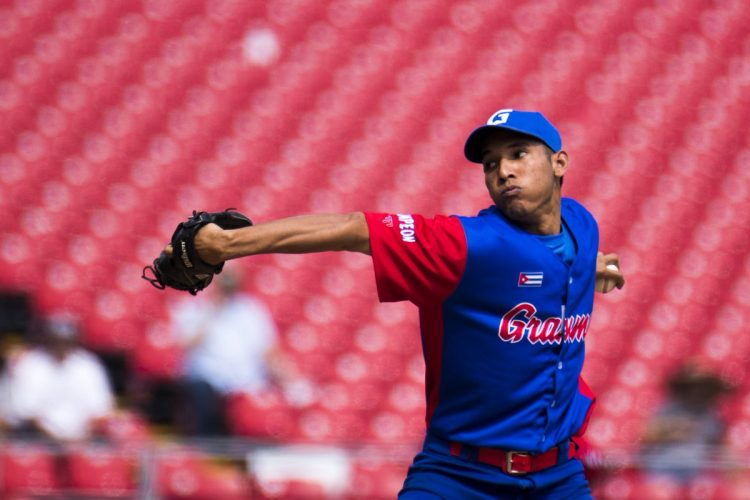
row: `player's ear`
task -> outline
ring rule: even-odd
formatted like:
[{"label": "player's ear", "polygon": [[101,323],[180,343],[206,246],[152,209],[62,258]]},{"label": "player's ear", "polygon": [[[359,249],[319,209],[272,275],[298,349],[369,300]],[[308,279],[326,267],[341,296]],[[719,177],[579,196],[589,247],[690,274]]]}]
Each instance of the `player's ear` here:
[{"label": "player's ear", "polygon": [[566,151],[562,150],[558,152],[551,155],[551,159],[554,173],[555,177],[562,178],[568,170],[569,162],[569,157]]}]

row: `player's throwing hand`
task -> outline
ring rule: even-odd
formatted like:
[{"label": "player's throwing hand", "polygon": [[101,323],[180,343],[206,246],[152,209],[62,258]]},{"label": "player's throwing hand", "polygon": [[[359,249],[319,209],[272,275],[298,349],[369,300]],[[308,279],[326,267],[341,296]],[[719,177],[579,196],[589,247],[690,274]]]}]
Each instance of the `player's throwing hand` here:
[{"label": "player's throwing hand", "polygon": [[624,286],[625,281],[624,276],[620,268],[619,256],[613,253],[605,254],[599,250],[597,255],[596,268],[596,291],[602,293],[608,293],[615,288],[620,289]]}]

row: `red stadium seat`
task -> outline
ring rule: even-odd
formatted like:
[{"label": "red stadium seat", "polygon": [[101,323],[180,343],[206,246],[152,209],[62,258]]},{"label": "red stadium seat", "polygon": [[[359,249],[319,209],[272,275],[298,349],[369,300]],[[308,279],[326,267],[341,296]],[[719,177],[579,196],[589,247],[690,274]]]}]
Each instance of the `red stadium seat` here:
[{"label": "red stadium seat", "polygon": [[280,480],[258,481],[254,482],[252,488],[252,498],[262,500],[270,500],[288,498],[310,499],[310,500],[327,498],[325,489],[320,483],[293,479],[287,480]]},{"label": "red stadium seat", "polygon": [[302,440],[317,443],[322,443],[334,441],[336,437],[336,427],[337,413],[320,407],[312,407],[301,411],[297,419],[295,436],[299,436]]},{"label": "red stadium seat", "polygon": [[356,499],[361,498],[370,498],[377,499],[394,498],[400,490],[407,472],[409,458],[404,457],[404,461],[400,463],[396,461],[386,461],[369,458],[365,456],[353,462],[352,478],[350,482],[350,489],[346,498]]},{"label": "red stadium seat", "polygon": [[384,406],[387,399],[387,388],[379,384],[368,381],[363,382],[352,385],[351,389],[352,405],[355,409],[371,413]]},{"label": "red stadium seat", "polygon": [[92,447],[71,449],[66,455],[68,478],[68,487],[85,492],[85,494],[92,494],[104,497],[115,497],[133,494],[136,488],[136,480],[138,476],[137,463],[137,456],[120,450]]},{"label": "red stadium seat", "polygon": [[133,412],[125,410],[126,411],[119,411],[105,419],[99,426],[100,432],[114,443],[118,448],[124,452],[128,452],[151,442],[151,431],[148,423],[145,417]]},{"label": "red stadium seat", "polygon": [[288,439],[295,435],[297,411],[286,402],[281,395],[274,392],[254,396],[246,394],[234,394],[226,402],[226,412],[229,425],[235,435],[253,438],[281,440]]},{"label": "red stadium seat", "polygon": [[422,413],[425,405],[425,391],[424,384],[411,382],[407,379],[402,379],[401,383],[392,384],[388,396],[388,407],[395,411],[403,413]]},{"label": "red stadium seat", "polygon": [[218,498],[234,500],[247,499],[250,493],[250,485],[248,479],[242,471],[236,467],[217,464],[210,461],[208,456],[195,453],[174,452],[158,459],[158,481],[159,493],[163,498],[172,500],[183,499],[189,499],[196,500],[208,498]]},{"label": "red stadium seat", "polygon": [[405,416],[403,414],[390,411],[380,411],[371,417],[367,435],[376,442],[393,443],[403,443],[408,440],[409,430]]},{"label": "red stadium seat", "polygon": [[1,492],[10,495],[24,494],[29,495],[41,495],[50,493],[61,485],[58,469],[57,458],[53,453],[43,447],[27,444],[6,444],[0,452],[3,476]]},{"label": "red stadium seat", "polygon": [[317,389],[317,399],[322,407],[328,410],[343,412],[353,409],[353,400],[351,394],[351,385],[340,381],[332,381],[324,384],[320,384]]}]

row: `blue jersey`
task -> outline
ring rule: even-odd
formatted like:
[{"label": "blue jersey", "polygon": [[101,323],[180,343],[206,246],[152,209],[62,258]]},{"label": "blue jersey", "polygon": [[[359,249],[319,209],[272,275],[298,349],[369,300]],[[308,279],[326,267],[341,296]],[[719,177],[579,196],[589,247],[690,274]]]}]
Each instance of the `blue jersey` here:
[{"label": "blue jersey", "polygon": [[401,214],[366,214],[370,230],[371,248],[379,296],[382,301],[409,300],[418,305],[426,369],[427,423],[429,432],[444,439],[476,446],[542,452],[582,432],[594,397],[580,378],[584,357],[584,343],[592,312],[599,228],[590,213],[573,199],[562,198],[561,214],[578,250],[570,266],[536,237],[516,227],[493,206],[472,217],[425,217]]}]

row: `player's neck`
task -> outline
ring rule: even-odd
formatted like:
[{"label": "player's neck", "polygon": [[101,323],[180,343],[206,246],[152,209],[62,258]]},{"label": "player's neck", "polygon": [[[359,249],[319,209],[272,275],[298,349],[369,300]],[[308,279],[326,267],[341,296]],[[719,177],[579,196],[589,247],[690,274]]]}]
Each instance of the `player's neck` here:
[{"label": "player's neck", "polygon": [[559,214],[556,219],[543,220],[543,221],[531,223],[518,223],[519,226],[526,232],[537,235],[558,235],[561,231],[561,222]]},{"label": "player's neck", "polygon": [[516,223],[520,228],[529,233],[539,235],[555,235],[560,233],[562,229],[561,222],[561,207],[560,200],[556,199],[534,211],[534,215],[526,220],[517,220]]}]

